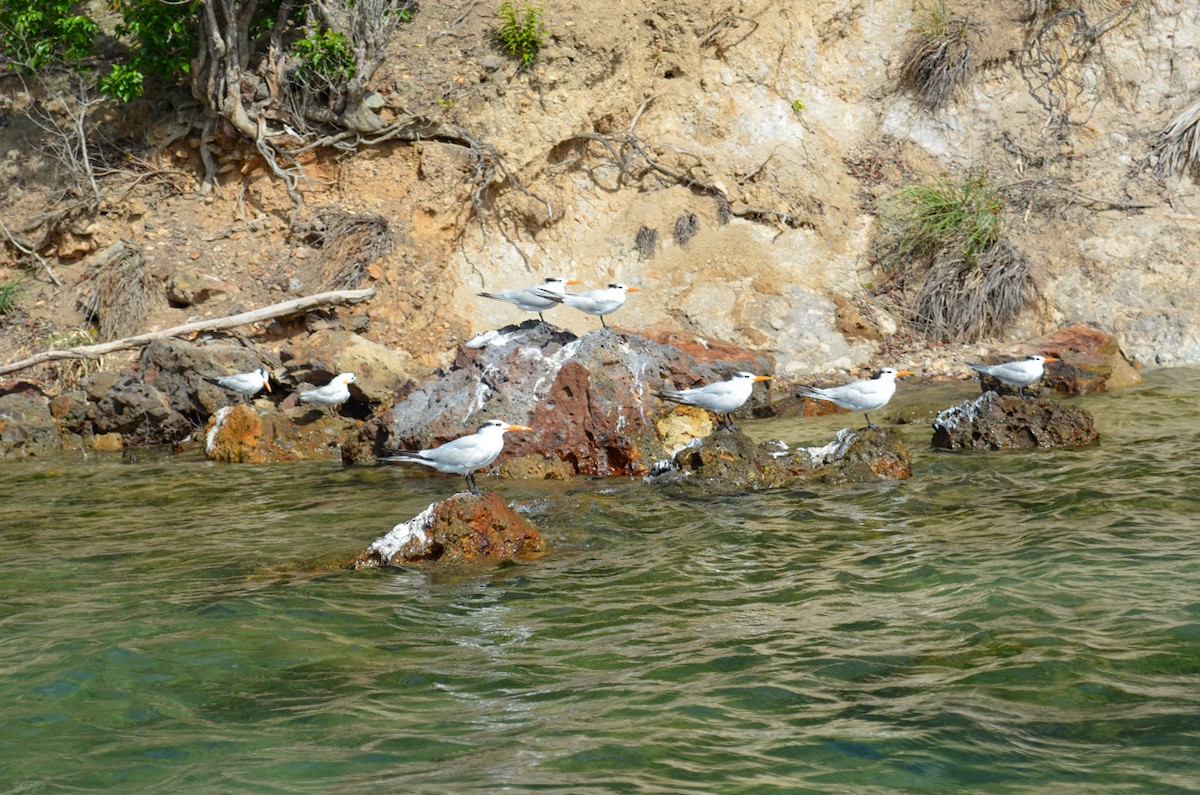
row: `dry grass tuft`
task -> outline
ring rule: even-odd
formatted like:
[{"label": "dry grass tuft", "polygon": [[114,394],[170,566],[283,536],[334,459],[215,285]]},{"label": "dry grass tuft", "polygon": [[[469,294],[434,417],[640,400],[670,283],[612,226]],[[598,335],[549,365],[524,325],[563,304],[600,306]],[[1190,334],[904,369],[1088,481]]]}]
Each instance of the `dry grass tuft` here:
[{"label": "dry grass tuft", "polygon": [[140,249],[125,241],[120,241],[97,256],[88,269],[81,285],[80,307],[86,319],[97,326],[100,341],[108,341],[134,335],[145,330],[146,321],[158,292],[151,277],[145,267]]},{"label": "dry grass tuft", "polygon": [[1200,183],[1200,101],[1199,99],[1162,130],[1151,150],[1151,155],[1155,160],[1155,172],[1161,176],[1187,175],[1194,181]]},{"label": "dry grass tuft", "polygon": [[372,264],[389,253],[395,242],[388,220],[381,215],[353,213],[334,208],[319,211],[310,230],[310,241],[321,251],[315,265],[321,289],[354,289],[360,287],[369,274],[369,269]]},{"label": "dry grass tuft", "polygon": [[981,27],[977,21],[964,14],[951,14],[942,3],[925,12],[925,17],[915,30],[915,38],[901,68],[900,85],[914,95],[923,107],[933,110],[944,107],[952,101],[959,87],[967,84],[973,75],[977,56],[974,47],[981,35]]},{"label": "dry grass tuft", "polygon": [[[60,394],[75,389],[85,377],[105,369],[106,361],[105,357],[92,358],[64,359],[44,364],[41,382],[47,385],[50,391]],[[89,329],[78,328],[51,332],[44,337],[43,342],[46,349],[62,349],[96,344],[96,333]]]}]

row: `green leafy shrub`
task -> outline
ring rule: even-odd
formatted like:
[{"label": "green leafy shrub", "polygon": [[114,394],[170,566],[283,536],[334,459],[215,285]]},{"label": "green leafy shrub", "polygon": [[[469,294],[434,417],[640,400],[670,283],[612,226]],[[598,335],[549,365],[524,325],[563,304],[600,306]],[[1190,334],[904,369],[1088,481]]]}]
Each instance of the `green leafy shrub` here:
[{"label": "green leafy shrub", "polygon": [[958,181],[948,179],[902,188],[889,195],[882,205],[874,250],[885,276],[884,290],[897,298],[898,308],[913,329],[937,340],[971,340],[1004,332],[1037,294],[1027,258],[1006,240],[1005,203],[1002,193],[980,175],[969,175]]},{"label": "green leafy shrub", "polygon": [[355,75],[357,66],[346,36],[340,33],[322,28],[311,29],[306,37],[297,41],[293,47],[301,65],[300,72],[303,79],[307,82],[321,81],[335,84]]},{"label": "green leafy shrub", "polygon": [[496,31],[497,38],[502,48],[512,56],[520,60],[524,67],[532,64],[544,43],[546,32],[542,24],[541,12],[539,8],[526,5],[519,0],[515,4],[506,0],[500,4],[498,12],[500,23]]},{"label": "green leafy shrub", "polygon": [[66,0],[0,0],[0,67],[25,72],[39,69],[56,62],[75,67],[91,54],[94,38],[99,29],[95,22],[86,16],[72,12],[75,4]]}]

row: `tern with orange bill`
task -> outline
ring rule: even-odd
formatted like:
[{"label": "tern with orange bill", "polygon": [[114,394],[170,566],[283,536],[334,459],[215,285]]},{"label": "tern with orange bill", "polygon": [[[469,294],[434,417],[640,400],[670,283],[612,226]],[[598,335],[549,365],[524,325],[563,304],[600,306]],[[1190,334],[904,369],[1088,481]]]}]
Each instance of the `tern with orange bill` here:
[{"label": "tern with orange bill", "polygon": [[496,292],[479,292],[478,296],[514,304],[521,310],[529,312],[537,312],[541,322],[545,322],[542,312],[555,307],[559,303],[542,295],[541,291],[559,295],[565,294],[566,286],[580,284],[578,280],[559,277],[547,277],[541,285],[532,286],[519,290],[507,290]]},{"label": "tern with orange bill", "polygon": [[1030,355],[1026,359],[1007,362],[994,365],[986,365],[969,363],[970,368],[978,372],[993,376],[1006,385],[1018,387],[1020,396],[1024,397],[1024,387],[1030,385],[1044,376],[1044,363],[1061,361],[1057,357],[1038,355]]},{"label": "tern with orange bill", "polygon": [[511,424],[494,418],[481,424],[476,433],[458,438],[434,448],[411,451],[400,451],[396,455],[378,458],[379,461],[416,463],[428,466],[440,472],[463,475],[472,494],[481,495],[474,478],[474,471],[490,466],[497,458],[504,447],[504,434],[508,431],[532,431],[529,426]]},{"label": "tern with orange bill", "polygon": [[680,390],[668,389],[653,390],[654,394],[662,400],[699,407],[723,416],[722,421],[718,423],[718,429],[738,430],[732,420],[731,413],[742,406],[750,397],[754,383],[770,380],[770,376],[758,375],[743,371],[732,373],[731,379],[693,388]]},{"label": "tern with orange bill", "polygon": [[612,283],[605,288],[574,294],[557,294],[544,290],[538,290],[541,296],[556,303],[565,304],[585,313],[599,316],[603,327],[607,327],[604,317],[625,305],[628,293],[641,291],[639,287],[632,287],[619,283]]},{"label": "tern with orange bill", "polygon": [[833,403],[841,408],[864,413],[869,429],[878,429],[870,420],[869,411],[880,409],[889,402],[895,392],[897,378],[914,375],[913,371],[901,370],[888,367],[880,370],[871,379],[859,380],[841,386],[824,388],[802,386],[798,388],[799,393],[804,396]]}]

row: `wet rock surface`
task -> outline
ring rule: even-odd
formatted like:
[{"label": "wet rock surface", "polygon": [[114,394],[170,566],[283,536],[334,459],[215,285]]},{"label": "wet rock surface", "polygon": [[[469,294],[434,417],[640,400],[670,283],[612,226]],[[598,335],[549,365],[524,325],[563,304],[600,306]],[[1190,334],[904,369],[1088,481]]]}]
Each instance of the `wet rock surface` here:
[{"label": "wet rock surface", "polygon": [[534,557],[545,550],[545,542],[540,532],[497,494],[490,492],[480,496],[463,492],[433,504],[411,520],[397,525],[388,533],[373,543],[354,560],[354,568],[376,567],[382,565],[401,565],[425,562],[458,563],[472,561]]},{"label": "wet rock surface", "polygon": [[912,477],[911,454],[896,434],[887,428],[857,430],[848,428],[840,431],[834,440],[821,447],[790,447],[780,440],[769,440],[756,444],[742,432],[721,430],[694,443],[674,456],[672,469],[655,477],[655,482],[698,487],[713,493],[727,493],[753,489],[777,488],[803,481],[836,484],[858,483],[887,479],[904,479]]},{"label": "wet rock surface", "polygon": [[933,422],[934,430],[932,444],[935,448],[954,450],[988,450],[1072,447],[1093,444],[1099,437],[1091,414],[1080,406],[1064,406],[1049,400],[1000,395],[994,392],[986,392],[979,397],[942,411]]},{"label": "wet rock surface", "polygon": [[263,463],[318,459],[336,459],[342,436],[336,427],[327,425],[317,429],[307,429],[295,423],[283,412],[271,406],[243,404],[222,408],[211,418],[204,430],[205,454],[209,460],[231,463]]},{"label": "wet rock surface", "polygon": [[568,465],[573,474],[602,475],[638,475],[648,473],[653,463],[674,454],[663,443],[655,423],[671,408],[649,394],[649,386],[684,388],[728,377],[728,373],[759,361],[763,354],[744,352],[731,359],[715,358],[703,362],[676,347],[612,329],[600,329],[579,337],[549,325],[531,321],[478,336],[460,348],[453,366],[409,391],[375,423],[369,424],[357,445],[343,459],[354,460],[380,454],[385,450],[430,447],[467,433],[485,419],[499,418],[532,426],[535,431],[510,434],[499,463],[521,456],[535,456]]},{"label": "wet rock surface", "polygon": [[63,440],[53,419],[47,398],[39,393],[23,391],[0,395],[0,460],[36,457],[62,450]]}]

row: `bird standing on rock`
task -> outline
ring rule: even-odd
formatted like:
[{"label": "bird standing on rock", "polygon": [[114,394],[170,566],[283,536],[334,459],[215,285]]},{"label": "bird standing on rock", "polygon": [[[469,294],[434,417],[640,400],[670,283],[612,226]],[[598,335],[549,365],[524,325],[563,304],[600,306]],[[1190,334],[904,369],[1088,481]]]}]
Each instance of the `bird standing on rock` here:
[{"label": "bird standing on rock", "polygon": [[578,280],[555,277],[549,277],[544,280],[543,284],[529,287],[521,290],[507,290],[493,293],[489,292],[479,292],[478,296],[514,304],[520,309],[530,312],[537,312],[540,321],[546,323],[541,312],[555,307],[559,303],[540,294],[539,291],[545,291],[559,295],[565,294],[566,286],[580,284]]},{"label": "bird standing on rock", "polygon": [[336,410],[336,408],[347,401],[351,396],[347,385],[356,381],[355,373],[341,373],[324,386],[319,388],[298,393],[298,401],[305,403],[311,403],[326,409]]},{"label": "bird standing on rock", "polygon": [[1012,361],[994,365],[988,365],[968,363],[974,371],[993,376],[1006,385],[1018,387],[1020,396],[1024,397],[1024,387],[1042,378],[1044,371],[1044,363],[1061,361],[1057,358],[1039,355],[1031,355],[1023,360]]},{"label": "bird standing on rock", "polygon": [[770,380],[770,376],[758,375],[743,371],[734,372],[730,379],[694,388],[679,390],[670,389],[652,390],[657,397],[667,401],[699,407],[723,416],[722,421],[718,423],[718,429],[738,430],[732,421],[731,412],[741,407],[750,398],[754,382]]},{"label": "bird standing on rock", "polygon": [[464,475],[471,494],[480,495],[474,476],[474,471],[491,465],[503,449],[505,431],[533,431],[529,426],[510,424],[494,418],[480,425],[476,433],[455,439],[438,447],[416,451],[402,451],[397,455],[379,458],[378,461],[390,461],[418,463],[435,469],[440,472]]},{"label": "bird standing on rock", "polygon": [[577,294],[558,294],[539,288],[538,292],[543,297],[555,303],[565,304],[585,313],[599,316],[603,327],[607,328],[604,317],[620,308],[626,301],[628,293],[640,291],[640,288],[632,287],[619,283],[613,283],[604,288]]},{"label": "bird standing on rock", "polygon": [[871,379],[855,381],[842,386],[825,388],[802,386],[798,388],[800,395],[830,402],[844,409],[863,412],[869,429],[878,429],[869,419],[869,411],[881,408],[888,403],[894,394],[898,377],[915,375],[912,371],[900,370],[888,367],[880,370]]},{"label": "bird standing on rock", "polygon": [[221,377],[201,376],[204,380],[236,393],[244,399],[249,399],[263,389],[270,391],[269,374],[265,368],[260,367],[253,371]]}]

